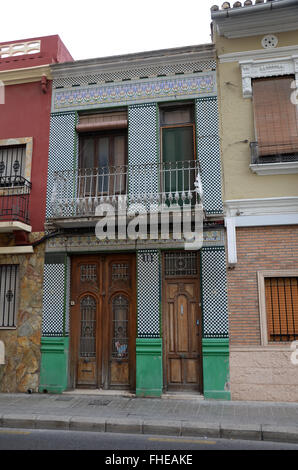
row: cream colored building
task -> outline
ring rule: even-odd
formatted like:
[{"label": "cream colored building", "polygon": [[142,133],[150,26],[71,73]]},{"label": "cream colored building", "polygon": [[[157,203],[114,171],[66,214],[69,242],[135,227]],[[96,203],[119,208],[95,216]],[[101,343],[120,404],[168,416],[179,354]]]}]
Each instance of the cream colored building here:
[{"label": "cream colored building", "polygon": [[244,2],[235,2],[233,6],[226,2],[220,7],[212,6],[213,37],[216,47],[222,159],[223,191],[227,237],[230,349],[231,399],[243,400],[298,401],[298,366],[295,360],[298,333],[298,92],[298,0],[258,1],[254,3],[248,0]]}]

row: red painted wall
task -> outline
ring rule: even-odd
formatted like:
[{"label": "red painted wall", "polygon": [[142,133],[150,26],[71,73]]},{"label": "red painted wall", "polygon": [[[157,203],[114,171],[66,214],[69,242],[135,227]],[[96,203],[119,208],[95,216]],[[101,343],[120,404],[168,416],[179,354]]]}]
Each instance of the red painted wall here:
[{"label": "red painted wall", "polygon": [[4,45],[15,44],[26,42],[34,42],[40,39],[41,43],[41,48],[40,53],[19,55],[1,58],[0,59],[0,71],[37,66],[54,63],[73,61],[72,57],[58,35],[32,38],[21,40],[2,42],[0,43],[0,47]]},{"label": "red painted wall", "polygon": [[40,82],[24,84],[5,86],[5,104],[0,104],[0,139],[33,137],[33,147],[31,177],[32,187],[30,198],[30,219],[33,232],[42,231],[44,230],[48,160],[49,138],[49,124],[51,100],[51,81],[48,85],[48,91],[45,95],[42,91]]},{"label": "red painted wall", "polygon": [[[43,93],[40,82],[36,82],[5,86],[5,104],[0,104],[0,139],[33,137],[33,147],[31,177],[32,188],[30,198],[30,219],[33,232],[44,231],[48,161],[50,117],[52,82],[48,81],[47,93]],[[0,71],[34,67],[59,62],[74,61],[58,35],[4,42],[0,43],[0,46],[10,44],[41,40],[41,53],[9,57],[0,59]]]}]

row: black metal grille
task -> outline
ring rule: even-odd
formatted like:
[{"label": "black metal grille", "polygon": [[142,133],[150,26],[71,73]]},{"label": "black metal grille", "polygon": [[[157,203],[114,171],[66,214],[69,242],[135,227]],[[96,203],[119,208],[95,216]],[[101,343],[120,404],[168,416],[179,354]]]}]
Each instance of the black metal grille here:
[{"label": "black metal grille", "polygon": [[[15,186],[14,181],[12,177],[0,177],[0,221],[19,221],[30,225],[29,206],[29,202],[31,187],[31,183],[24,179],[20,177],[18,181],[19,186]],[[4,180],[6,185],[4,188]]]},{"label": "black metal grille", "polygon": [[272,146],[272,154],[268,155],[259,155],[259,147],[257,142],[250,142],[251,154],[251,164],[258,164],[281,163],[298,162],[298,152],[281,154],[282,153],[276,153],[275,150],[276,146]]},{"label": "black metal grille", "polygon": [[178,277],[197,276],[198,272],[197,252],[170,252],[165,254],[165,277]]},{"label": "black metal grille", "polygon": [[96,357],[96,302],[94,298],[90,296],[85,296],[81,301],[80,305],[81,315],[81,323],[80,346],[80,357]]},{"label": "black metal grille", "polygon": [[266,308],[268,331],[268,340],[272,342],[293,341],[298,339],[298,278],[293,277],[283,278],[265,278]]},{"label": "black metal grille", "polygon": [[112,358],[115,358],[119,360],[128,359],[128,327],[129,305],[128,299],[121,295],[119,295],[113,299],[113,328],[112,351]]},{"label": "black metal grille", "polygon": [[16,317],[18,298],[18,265],[0,265],[0,327],[4,328],[15,327],[16,325]]},{"label": "black metal grille", "polygon": [[25,173],[25,165],[26,149],[26,145],[17,145],[15,146],[6,146],[0,147],[0,187],[7,186],[19,186],[23,184]]}]

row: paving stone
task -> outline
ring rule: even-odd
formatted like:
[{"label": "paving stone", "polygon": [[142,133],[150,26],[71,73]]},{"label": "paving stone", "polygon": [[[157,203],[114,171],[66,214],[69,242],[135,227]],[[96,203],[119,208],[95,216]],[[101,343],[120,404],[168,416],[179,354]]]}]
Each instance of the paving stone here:
[{"label": "paving stone", "polygon": [[28,428],[33,429],[35,428],[36,416],[32,416],[30,413],[29,415],[23,414],[8,414],[2,416],[1,425],[2,427],[19,428]]},{"label": "paving stone", "polygon": [[39,429],[51,429],[68,430],[69,428],[70,417],[64,416],[62,416],[38,415],[35,422],[36,424],[36,428]]},{"label": "paving stone", "polygon": [[105,432],[106,428],[106,419],[104,418],[93,418],[87,417],[75,416],[70,419],[69,424],[69,430],[76,431],[88,431],[101,432]]},{"label": "paving stone", "polygon": [[222,423],[220,426],[220,438],[230,439],[253,440],[261,440],[262,436],[261,425],[246,424],[230,423]]},{"label": "paving stone", "polygon": [[181,435],[184,436],[208,437],[215,437],[219,438],[220,436],[220,429],[219,424],[211,423],[196,422],[190,421],[185,421],[187,422],[182,422],[181,429]]},{"label": "paving stone", "polygon": [[138,419],[125,418],[127,419],[107,419],[106,424],[106,432],[122,433],[141,434],[142,432],[142,421]]},{"label": "paving stone", "polygon": [[156,434],[163,435],[180,436],[181,434],[181,422],[179,421],[170,421],[163,419],[159,419],[161,420],[145,420],[143,423],[143,433],[146,434]]},{"label": "paving stone", "polygon": [[264,441],[286,442],[289,443],[298,443],[298,426],[282,426],[262,425],[262,436]]}]

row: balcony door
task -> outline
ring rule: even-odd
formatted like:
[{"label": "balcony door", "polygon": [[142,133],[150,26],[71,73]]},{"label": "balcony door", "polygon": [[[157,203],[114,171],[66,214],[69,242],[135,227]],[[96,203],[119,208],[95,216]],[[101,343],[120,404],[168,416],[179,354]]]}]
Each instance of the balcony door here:
[{"label": "balcony door", "polygon": [[195,169],[195,131],[193,106],[180,106],[178,107],[171,107],[161,108],[161,139],[162,147],[161,151],[163,166],[163,180],[161,183],[163,190],[169,199],[174,198],[179,196],[179,204],[189,196],[189,191],[193,191],[196,174]]},{"label": "balcony door", "polygon": [[127,153],[127,130],[117,130],[113,131],[103,131],[95,133],[80,133],[80,148],[78,182],[78,190],[79,198],[89,200],[89,203],[102,198],[102,202],[112,202],[113,197],[126,193],[126,175]]},{"label": "balcony door", "polygon": [[135,342],[136,332],[135,255],[85,255],[73,257],[72,262],[71,291],[71,381],[74,388],[126,389],[131,390],[135,389]]}]

